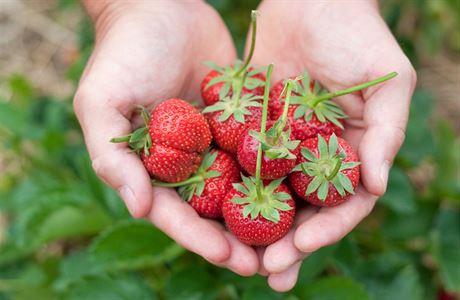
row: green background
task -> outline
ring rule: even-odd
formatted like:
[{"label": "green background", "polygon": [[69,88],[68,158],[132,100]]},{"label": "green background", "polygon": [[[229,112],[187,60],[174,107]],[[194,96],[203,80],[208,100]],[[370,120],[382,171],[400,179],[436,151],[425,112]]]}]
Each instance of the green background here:
[{"label": "green background", "polygon": [[[260,299],[353,300],[357,299],[400,300],[437,299],[441,293],[460,292],[460,180],[459,176],[460,146],[458,135],[458,113],[447,119],[438,113],[441,101],[432,89],[419,84],[413,98],[406,140],[391,171],[388,190],[371,215],[338,244],[318,251],[304,261],[296,287],[290,293],[276,293],[269,289],[263,277],[242,278],[229,271],[212,266],[201,258],[181,248],[149,223],[131,219],[117,194],[102,183],[93,173],[78,124],[72,111],[72,92],[65,96],[55,96],[38,89],[25,72],[0,77],[2,88],[8,90],[9,97],[0,96],[0,155],[5,169],[0,168],[0,299]],[[405,51],[418,70],[435,55],[442,55],[458,62],[460,52],[460,6],[457,0],[382,1],[382,13]],[[258,1],[212,0],[211,4],[223,15],[241,53],[248,24],[248,12],[257,6]],[[64,72],[74,88],[92,48],[93,36],[91,26],[87,19],[83,18],[77,23],[78,41],[75,58]],[[82,9],[73,1],[59,0],[52,8],[52,17],[57,19]],[[413,22],[408,30],[406,24],[410,17]]]}]

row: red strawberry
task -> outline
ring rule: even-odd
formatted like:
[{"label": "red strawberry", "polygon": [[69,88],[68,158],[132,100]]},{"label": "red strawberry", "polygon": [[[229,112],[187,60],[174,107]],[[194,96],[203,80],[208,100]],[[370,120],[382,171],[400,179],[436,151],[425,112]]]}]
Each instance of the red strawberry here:
[{"label": "red strawberry", "polygon": [[249,67],[255,48],[256,26],[257,11],[251,11],[251,17],[252,37],[250,50],[245,62],[238,60],[231,66],[221,67],[212,62],[205,62],[212,69],[203,80],[201,84],[201,93],[204,103],[208,106],[214,105],[218,101],[230,98],[232,98],[236,92],[241,96],[248,94],[255,95],[263,95],[264,91],[265,76],[261,73],[265,68],[260,68],[254,69]]},{"label": "red strawberry", "polygon": [[[247,105],[258,105],[256,106],[248,106],[247,108],[243,107],[240,109],[245,109],[249,114],[245,115],[241,113],[236,113],[242,115],[237,116],[233,114],[224,119],[227,114],[225,110],[220,111],[220,110],[204,114],[207,119],[215,142],[220,148],[233,154],[236,154],[238,148],[238,144],[244,132],[247,128],[251,128],[260,123],[262,112],[259,102],[249,101]],[[225,101],[221,101],[214,105],[215,106],[226,103]],[[207,109],[213,107],[213,106],[209,106]],[[203,112],[207,112],[205,108]]]},{"label": "red strawberry", "polygon": [[334,206],[345,202],[355,190],[359,183],[360,175],[359,164],[357,155],[349,144],[343,138],[338,138],[334,135],[324,138],[320,134],[318,137],[305,140],[300,145],[302,155],[299,155],[297,161],[298,165],[294,168],[294,172],[289,175],[290,183],[293,189],[302,199],[306,200],[312,204],[320,206]]},{"label": "red strawberry", "polygon": [[178,182],[184,180],[197,170],[202,159],[201,154],[194,152],[189,153],[178,149],[153,143],[149,149],[148,154],[141,152],[140,155],[145,167],[150,174],[157,179],[168,182]]},{"label": "red strawberry", "polygon": [[201,155],[209,146],[212,138],[208,123],[202,114],[194,107],[190,104],[180,99],[170,99],[163,102],[153,109],[150,115],[143,109],[142,114],[146,125],[136,130],[132,133],[126,136],[112,139],[112,142],[127,142],[131,148],[140,154],[146,168],[152,177],[163,181],[176,182],[187,179],[191,174],[197,170],[201,161]]},{"label": "red strawberry", "polygon": [[231,232],[243,243],[253,246],[266,246],[271,244],[283,237],[289,230],[293,222],[295,214],[295,203],[290,194],[288,187],[281,183],[283,178],[262,184],[262,191],[263,199],[258,199],[256,189],[255,178],[251,178],[243,177],[243,183],[239,184],[234,184],[234,188],[227,194],[223,204],[222,210],[226,225]]},{"label": "red strawberry", "polygon": [[[291,103],[288,114],[294,138],[302,140],[314,137],[318,134],[325,135],[323,136],[334,134],[339,136],[342,134],[343,126],[340,120],[347,117],[338,104],[332,101],[332,98],[356,92],[374,85],[378,84],[395,77],[397,73],[393,72],[379,78],[342,90],[331,92],[322,89],[317,81],[312,82],[307,72],[305,72],[300,83],[298,83],[295,89],[296,95],[292,97]],[[281,114],[284,101],[281,94],[283,89],[283,82],[279,82],[271,91],[271,103],[270,107],[271,113],[271,117],[275,119]]]},{"label": "red strawberry", "polygon": [[[334,134],[341,137],[343,127],[339,120],[346,117],[337,104],[329,100],[314,105],[307,101],[303,104],[291,104],[288,111],[288,117],[294,139],[303,140],[314,137],[318,134],[325,135],[323,136]],[[276,119],[280,117],[283,111],[284,100],[281,94],[284,87],[284,80],[280,80],[270,91],[270,115],[272,119]],[[308,74],[305,73],[301,84],[297,84],[297,93],[294,94],[298,103],[301,101],[302,97],[311,97],[321,91],[318,83],[312,80],[308,80]],[[307,85],[307,90],[303,87]]]},{"label": "red strawberry", "polygon": [[[225,68],[217,67],[213,65],[211,70],[202,81],[200,90],[202,98],[206,106],[212,105],[226,97],[231,97],[233,94],[233,86],[235,82],[241,79],[240,76],[234,76],[238,70],[234,67]],[[249,94],[258,95],[262,96],[264,92],[263,84],[265,81],[265,77],[263,73],[258,73],[252,74],[246,79],[241,92],[242,95]],[[254,68],[249,68],[248,71],[251,72]],[[256,71],[261,71],[261,69],[257,69]],[[239,63],[234,65],[240,65]]]},{"label": "red strawberry", "polygon": [[276,123],[270,120],[267,125],[268,131],[263,135],[259,134],[260,129],[260,125],[245,130],[239,143],[237,154],[238,160],[243,169],[251,175],[255,175],[256,171],[256,164],[259,145],[262,141],[262,147],[263,153],[261,167],[261,178],[266,179],[276,179],[287,175],[296,165],[296,158],[299,151],[297,147],[300,142],[291,139],[290,131],[283,131],[279,134],[277,139],[271,136],[276,135]]},{"label": "red strawberry", "polygon": [[232,188],[232,184],[240,181],[240,167],[233,157],[224,151],[216,149],[206,154],[199,168],[192,177],[182,182],[172,183],[153,181],[153,185],[157,186],[172,187],[178,187],[178,191],[182,198],[189,201],[190,205],[195,209],[200,216],[210,218],[218,218],[222,217],[222,202],[228,191]]}]

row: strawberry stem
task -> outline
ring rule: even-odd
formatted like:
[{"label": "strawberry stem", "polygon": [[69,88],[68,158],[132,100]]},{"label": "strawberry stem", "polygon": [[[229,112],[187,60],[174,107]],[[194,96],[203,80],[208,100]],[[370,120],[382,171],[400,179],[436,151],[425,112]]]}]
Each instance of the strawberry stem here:
[{"label": "strawberry stem", "polygon": [[323,101],[328,100],[332,98],[349,94],[381,83],[383,82],[391,79],[398,75],[398,73],[396,72],[392,72],[384,76],[378,78],[374,80],[363,83],[349,88],[337,91],[331,92],[326,93],[315,98],[312,103],[312,107],[314,107]]},{"label": "strawberry stem", "polygon": [[256,33],[257,24],[256,20],[258,15],[258,11],[252,9],[251,14],[251,25],[252,29],[251,34],[251,41],[250,50],[248,55],[242,67],[235,73],[234,77],[238,77],[248,66],[252,58],[255,49]]},{"label": "strawberry stem", "polygon": [[336,163],[333,170],[332,171],[327,177],[326,175],[326,179],[330,181],[331,180],[336,176],[339,171],[342,164],[343,159],[339,158],[336,161]]},{"label": "strawberry stem", "polygon": [[118,137],[115,137],[111,139],[110,140],[111,143],[116,143],[129,142],[129,141],[131,138],[131,134],[127,135]]},{"label": "strawberry stem", "polygon": [[171,183],[169,182],[165,182],[154,180],[150,181],[153,186],[166,187],[170,187],[170,188],[174,187],[178,187],[200,182],[204,181],[204,177],[200,175],[196,175],[196,176],[191,177],[186,180],[178,182]]},{"label": "strawberry stem", "polygon": [[[263,105],[261,125],[260,133],[263,134],[265,133],[267,120],[270,85],[270,82],[273,68],[273,64],[270,64],[267,71],[265,85],[263,101]],[[262,180],[261,182],[261,177],[262,151],[262,143],[259,143],[256,166],[256,188],[258,199],[262,199],[261,186]]]},{"label": "strawberry stem", "polygon": [[244,83],[247,77],[247,72],[244,72],[243,76],[237,87],[236,86],[234,101],[234,105],[235,107],[239,107],[240,103],[240,99],[243,87],[244,87]]},{"label": "strawberry stem", "polygon": [[286,88],[286,97],[284,103],[283,112],[281,118],[281,124],[278,125],[280,125],[277,129],[277,133],[274,140],[274,144],[276,145],[280,136],[284,129],[286,125],[287,120],[287,116],[289,108],[291,95],[292,93],[293,83],[290,79],[287,81]]}]

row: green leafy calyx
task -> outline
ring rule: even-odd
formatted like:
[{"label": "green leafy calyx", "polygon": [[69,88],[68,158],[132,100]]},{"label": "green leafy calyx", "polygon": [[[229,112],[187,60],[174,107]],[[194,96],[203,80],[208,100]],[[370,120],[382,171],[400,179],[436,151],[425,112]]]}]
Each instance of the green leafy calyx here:
[{"label": "green leafy calyx", "polygon": [[307,122],[311,120],[313,115],[313,113],[320,122],[326,122],[328,121],[343,129],[343,126],[339,120],[347,117],[338,104],[329,99],[318,101],[319,97],[326,94],[328,91],[322,88],[318,81],[314,81],[313,85],[310,84],[312,81],[309,74],[305,71],[300,81],[296,81],[295,90],[298,95],[292,97],[291,104],[297,104],[298,106],[294,112],[294,118],[298,119],[303,117]]},{"label": "green leafy calyx", "polygon": [[139,106],[140,111],[144,122],[144,126],[137,129],[130,134],[125,136],[113,138],[109,141],[113,143],[118,143],[127,142],[129,146],[132,150],[138,154],[142,152],[146,155],[149,155],[149,150],[152,145],[152,141],[150,135],[148,131],[149,113],[144,106]]},{"label": "green leafy calyx", "polygon": [[178,187],[178,192],[181,197],[185,200],[190,201],[194,195],[201,196],[203,192],[205,187],[205,183],[206,179],[215,178],[221,176],[221,172],[214,170],[209,170],[212,165],[213,165],[218,154],[215,150],[214,152],[207,152],[205,155],[199,168],[191,177],[184,181],[175,183],[161,182],[162,181],[152,180],[152,185],[156,186],[169,187]]},{"label": "green leafy calyx", "polygon": [[[236,121],[240,123],[245,123],[245,116],[251,115],[251,111],[247,108],[252,107],[261,107],[262,105],[259,101],[263,97],[250,94],[246,94],[240,97],[236,93],[231,98],[227,97],[222,100],[217,102],[210,106],[208,106],[201,112],[205,113],[209,113],[218,111],[222,111],[221,115],[217,118],[219,122],[224,122],[233,116]],[[235,98],[239,98],[237,102]]]},{"label": "green leafy calyx", "polygon": [[354,190],[351,181],[343,172],[348,169],[352,169],[356,167],[361,163],[357,162],[345,162],[346,154],[344,150],[339,147],[337,138],[334,133],[330,138],[328,144],[321,135],[318,135],[318,157],[307,148],[302,148],[301,151],[302,155],[308,160],[296,166],[292,171],[300,171],[313,178],[306,189],[306,195],[309,195],[315,192],[320,200],[325,201],[328,194],[330,184],[332,184],[339,194],[343,197],[347,193],[354,194]]},{"label": "green leafy calyx", "polygon": [[254,177],[247,177],[241,175],[243,183],[232,184],[236,190],[244,195],[243,197],[235,197],[230,201],[236,204],[244,205],[243,211],[243,215],[245,218],[249,216],[254,220],[260,215],[264,218],[275,223],[278,223],[280,219],[280,215],[279,211],[288,211],[293,209],[286,201],[290,200],[291,196],[285,192],[275,192],[285,178],[281,178],[272,181],[267,185],[262,185],[260,189],[260,197],[257,191],[256,178]]},{"label": "green leafy calyx", "polygon": [[262,150],[268,158],[273,159],[296,159],[296,157],[291,151],[297,148],[301,140],[290,140],[291,133],[291,129],[284,130],[278,131],[279,124],[277,120],[273,126],[264,133],[262,133],[252,130],[249,131],[249,134],[262,144]]}]

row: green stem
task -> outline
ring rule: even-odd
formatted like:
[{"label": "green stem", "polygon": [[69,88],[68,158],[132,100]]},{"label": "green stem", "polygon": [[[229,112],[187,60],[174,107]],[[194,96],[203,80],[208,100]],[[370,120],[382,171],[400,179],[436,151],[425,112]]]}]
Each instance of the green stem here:
[{"label": "green stem", "polygon": [[172,183],[168,182],[156,181],[158,180],[152,180],[151,182],[153,186],[168,187],[172,188],[173,187],[178,187],[201,182],[204,180],[203,176],[199,175],[197,175],[192,177],[191,177],[186,180],[179,182]]},{"label": "green stem", "polygon": [[110,142],[115,143],[129,142],[130,138],[131,138],[131,134],[128,135],[119,137],[115,137],[110,140]]},{"label": "green stem", "polygon": [[391,79],[398,75],[398,73],[396,72],[391,72],[391,73],[371,81],[366,82],[349,88],[337,91],[331,92],[321,95],[314,99],[313,98],[312,107],[314,107],[321,102],[335,97],[341,96],[355,92],[378,84]]},{"label": "green stem", "polygon": [[[267,120],[270,85],[270,82],[273,68],[273,64],[270,64],[267,71],[266,78],[264,94],[262,116],[260,133],[263,134],[265,133]],[[262,199],[261,186],[262,182],[261,177],[262,151],[262,143],[259,143],[256,166],[256,187],[257,195],[258,199]]]},{"label": "green stem", "polygon": [[237,86],[235,90],[235,94],[233,98],[234,100],[234,106],[238,108],[240,104],[240,99],[243,87],[244,87],[244,83],[247,77],[247,72],[244,72],[244,74],[242,78],[241,79],[239,86]]},{"label": "green stem", "polygon": [[251,34],[251,41],[250,50],[245,62],[242,67],[238,70],[234,76],[237,77],[247,68],[252,58],[255,49],[256,33],[257,24],[256,19],[257,19],[258,11],[254,10],[252,10],[251,15],[251,25],[252,29]]},{"label": "green stem", "polygon": [[340,169],[343,160],[340,158],[339,157],[336,161],[334,168],[331,173],[327,176],[326,177],[327,180],[331,180],[336,176]]}]

